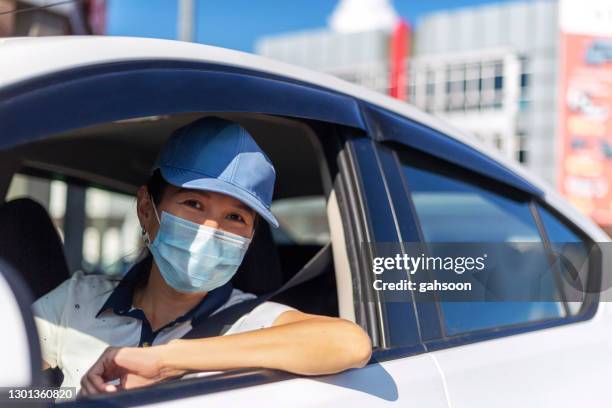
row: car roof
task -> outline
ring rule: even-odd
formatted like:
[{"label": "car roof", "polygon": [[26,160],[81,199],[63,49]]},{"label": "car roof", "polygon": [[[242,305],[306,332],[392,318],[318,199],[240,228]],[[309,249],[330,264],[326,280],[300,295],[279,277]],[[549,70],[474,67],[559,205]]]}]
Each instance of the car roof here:
[{"label": "car roof", "polygon": [[303,82],[337,92],[385,109],[445,134],[482,152],[509,166],[514,170],[517,168],[495,152],[479,143],[473,136],[404,102],[374,91],[348,82],[327,74],[306,69],[248,53],[200,44],[169,40],[131,37],[91,36],[61,36],[57,37],[20,37],[0,39],[0,61],[11,61],[11,64],[0,64],[0,89],[48,75],[77,68],[100,65],[117,62],[128,62],[154,60],[182,60],[188,62],[196,62],[209,63],[250,70]]},{"label": "car roof", "polygon": [[258,72],[309,84],[348,96],[430,128],[472,148],[502,164],[527,181],[542,190],[545,199],[560,209],[572,220],[601,239],[605,239],[605,234],[563,200],[552,187],[529,174],[515,162],[507,159],[489,147],[484,146],[469,134],[404,102],[326,74],[317,72],[247,53],[199,44],[168,40],[128,37],[90,36],[34,37],[0,39],[0,60],[12,62],[0,65],[0,90],[54,73],[59,73],[79,68],[122,62],[170,60],[213,64]]},{"label": "car roof", "polygon": [[0,88],[56,72],[64,71],[80,67],[127,61],[162,60],[167,59],[209,63],[248,69],[308,83],[351,96],[414,120],[444,133],[452,134],[458,138],[471,138],[471,136],[444,122],[440,121],[410,105],[398,100],[327,74],[310,70],[248,53],[200,44],[169,40],[131,37],[91,36],[63,36],[59,37],[21,37],[0,39],[0,59],[12,63],[0,65]]}]

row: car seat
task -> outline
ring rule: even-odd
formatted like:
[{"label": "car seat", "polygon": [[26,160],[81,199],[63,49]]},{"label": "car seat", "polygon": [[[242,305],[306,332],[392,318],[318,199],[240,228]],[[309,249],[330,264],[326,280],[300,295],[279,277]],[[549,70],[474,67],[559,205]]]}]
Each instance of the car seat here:
[{"label": "car seat", "polygon": [[[281,254],[275,243],[269,225],[265,222],[259,222],[256,228],[253,240],[238,271],[232,280],[232,284],[240,290],[258,295],[263,295],[276,291],[310,260],[320,248],[312,246],[289,250],[285,244]],[[338,310],[335,278],[332,264],[330,263],[327,273],[305,282],[287,291],[273,297],[272,300],[294,307],[304,312],[334,316],[338,316]],[[285,255],[287,259],[281,259],[278,255]]]},{"label": "car seat", "polygon": [[283,275],[276,246],[273,240],[269,225],[264,220],[257,224],[252,241],[238,270],[232,280],[233,286],[245,292],[260,295],[275,291],[283,285]]},{"label": "car seat", "polygon": [[0,257],[19,271],[36,299],[53,289],[69,277],[69,271],[66,260],[61,239],[46,209],[40,204],[29,198],[20,198],[0,205]]}]

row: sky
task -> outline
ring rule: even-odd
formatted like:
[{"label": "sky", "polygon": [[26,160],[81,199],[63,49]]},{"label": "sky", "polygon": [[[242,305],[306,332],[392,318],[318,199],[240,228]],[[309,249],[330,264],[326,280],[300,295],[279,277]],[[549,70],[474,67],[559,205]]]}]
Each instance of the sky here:
[{"label": "sky", "polygon": [[[254,50],[255,41],[261,36],[327,27],[327,20],[336,6],[336,0],[196,0],[196,42],[250,52]],[[111,35],[135,36],[174,39],[176,36],[177,0],[107,0],[107,33]],[[419,16],[436,11],[506,1],[510,0],[395,0],[393,4],[398,14],[413,25],[417,24]]]}]

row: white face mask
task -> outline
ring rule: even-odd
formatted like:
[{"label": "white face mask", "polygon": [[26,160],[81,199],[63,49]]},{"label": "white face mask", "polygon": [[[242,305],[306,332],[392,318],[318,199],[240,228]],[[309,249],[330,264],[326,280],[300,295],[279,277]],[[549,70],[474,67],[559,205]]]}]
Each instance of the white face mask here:
[{"label": "white face mask", "polygon": [[233,277],[241,263],[249,246],[251,239],[210,227],[201,225],[163,211],[160,221],[154,206],[155,213],[159,223],[159,229],[154,241],[148,245],[160,272],[167,284],[180,292],[208,292],[225,284]]}]

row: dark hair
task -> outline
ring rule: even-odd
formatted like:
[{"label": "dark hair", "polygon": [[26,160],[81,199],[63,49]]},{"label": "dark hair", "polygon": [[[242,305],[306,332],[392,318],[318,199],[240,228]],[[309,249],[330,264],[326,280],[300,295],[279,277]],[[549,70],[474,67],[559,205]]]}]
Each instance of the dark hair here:
[{"label": "dark hair", "polygon": [[[146,183],[146,186],[154,204],[157,206],[159,205],[162,199],[164,193],[166,189],[169,184],[163,177],[160,170],[156,169],[149,178]],[[254,211],[254,216],[253,229],[255,229],[259,222],[259,214]]]},{"label": "dark hair", "polygon": [[169,183],[164,179],[159,169],[156,169],[147,181],[146,186],[151,197],[153,201],[156,206],[161,202],[163,195]]}]

